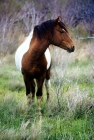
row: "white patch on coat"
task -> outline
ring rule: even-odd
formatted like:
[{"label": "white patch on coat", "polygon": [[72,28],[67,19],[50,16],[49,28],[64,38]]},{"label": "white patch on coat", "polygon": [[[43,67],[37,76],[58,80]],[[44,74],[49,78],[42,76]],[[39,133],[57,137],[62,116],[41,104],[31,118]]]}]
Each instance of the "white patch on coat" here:
[{"label": "white patch on coat", "polygon": [[[15,60],[16,66],[19,71],[21,71],[22,67],[22,58],[24,54],[28,51],[30,44],[31,38],[32,40],[33,30],[26,39],[18,48],[15,54]],[[50,66],[51,62],[51,57],[48,47],[46,51],[45,50],[45,55],[47,62],[47,70]]]},{"label": "white patch on coat", "polygon": [[45,52],[45,56],[47,61],[47,68],[48,70],[51,64],[51,57],[49,49],[47,48]]}]

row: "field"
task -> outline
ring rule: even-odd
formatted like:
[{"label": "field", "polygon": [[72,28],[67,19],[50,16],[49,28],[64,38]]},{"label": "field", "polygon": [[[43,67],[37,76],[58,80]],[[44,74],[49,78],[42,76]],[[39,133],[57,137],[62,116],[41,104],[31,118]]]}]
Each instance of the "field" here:
[{"label": "field", "polygon": [[8,55],[1,58],[0,65],[0,139],[3,140],[94,140],[94,54],[92,50],[93,45],[93,41],[83,42],[75,40],[75,44],[77,44],[76,51],[70,54],[60,49],[52,47],[51,51],[53,62],[51,72],[50,98],[50,100],[47,104],[46,101],[45,86],[43,89],[44,92],[42,106],[42,117],[39,117],[37,107],[37,101],[35,98],[35,104],[29,108],[27,105],[25,93],[25,88],[22,76],[16,68],[14,61],[14,55]]}]

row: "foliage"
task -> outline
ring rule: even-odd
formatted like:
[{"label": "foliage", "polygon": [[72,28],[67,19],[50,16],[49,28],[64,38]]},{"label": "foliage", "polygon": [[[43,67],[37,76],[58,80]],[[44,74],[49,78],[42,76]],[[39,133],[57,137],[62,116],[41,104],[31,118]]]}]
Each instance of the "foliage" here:
[{"label": "foliage", "polygon": [[[87,26],[86,27],[87,23],[91,23],[94,24],[94,1],[92,0],[83,0],[85,1],[79,0],[80,1],[76,0],[70,0],[67,2],[66,9],[67,7],[66,16],[68,19],[69,20],[65,20],[73,26],[77,26],[81,21],[87,29],[90,30],[89,28],[91,27]],[[92,28],[91,29],[92,31]]]},{"label": "foliage", "polygon": [[28,35],[35,25],[39,24],[46,20],[50,18],[56,18],[57,16],[61,16],[63,21],[64,22],[69,25],[72,26],[76,26],[80,23],[82,23],[84,27],[90,31],[94,30],[94,15],[94,5],[93,7],[94,3],[93,0],[77,1],[71,0],[67,1],[63,0],[57,0],[53,1],[47,0],[31,0],[33,1],[27,0],[20,0],[22,1],[16,0],[2,0],[4,1],[0,1],[0,55],[2,52],[5,56],[8,53],[14,53],[16,48],[18,47],[25,37],[26,36]]}]

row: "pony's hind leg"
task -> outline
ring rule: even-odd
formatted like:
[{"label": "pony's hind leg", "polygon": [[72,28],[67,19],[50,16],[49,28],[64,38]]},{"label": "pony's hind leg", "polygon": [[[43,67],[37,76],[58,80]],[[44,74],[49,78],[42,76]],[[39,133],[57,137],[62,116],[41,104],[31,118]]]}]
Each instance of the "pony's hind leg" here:
[{"label": "pony's hind leg", "polygon": [[47,97],[47,102],[49,99],[49,92],[50,82],[50,78],[49,80],[45,79],[45,84]]},{"label": "pony's hind leg", "polygon": [[50,81],[50,68],[49,68],[46,73],[45,85],[47,94],[47,102],[49,99],[49,93]]}]

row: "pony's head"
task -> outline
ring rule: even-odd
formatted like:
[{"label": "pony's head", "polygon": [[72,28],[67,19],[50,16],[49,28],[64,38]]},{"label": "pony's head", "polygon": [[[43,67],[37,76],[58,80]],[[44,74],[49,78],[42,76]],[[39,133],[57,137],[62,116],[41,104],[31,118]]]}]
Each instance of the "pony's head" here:
[{"label": "pony's head", "polygon": [[69,35],[68,30],[64,23],[61,21],[61,17],[56,18],[58,19],[52,20],[47,20],[47,21],[42,23],[42,24],[35,26],[34,30],[34,34],[32,35],[34,35],[39,39],[41,39],[46,38],[50,43],[51,44],[55,45],[59,47],[68,51],[69,52],[73,52],[75,48],[74,49],[74,44],[72,40]]},{"label": "pony's head", "polygon": [[69,52],[73,52],[75,48],[74,45],[74,43],[69,35],[68,29],[67,28],[63,22],[62,22],[60,17],[58,17],[58,18],[54,20],[54,31],[53,35],[51,39],[53,39],[51,41],[53,42],[51,43],[59,47],[68,51]]}]

